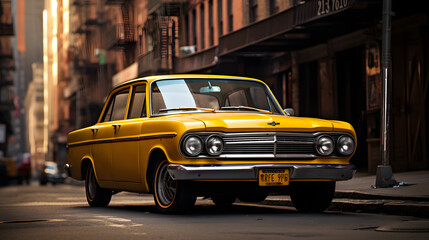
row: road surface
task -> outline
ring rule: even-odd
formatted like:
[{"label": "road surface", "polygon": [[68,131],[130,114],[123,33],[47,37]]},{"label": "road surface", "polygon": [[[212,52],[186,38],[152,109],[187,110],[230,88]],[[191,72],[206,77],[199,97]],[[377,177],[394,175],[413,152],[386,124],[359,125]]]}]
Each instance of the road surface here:
[{"label": "road surface", "polygon": [[94,239],[187,239],[332,239],[366,239],[429,239],[429,232],[414,232],[413,226],[418,226],[417,230],[429,229],[429,219],[423,219],[414,217],[357,213],[327,212],[320,214],[299,214],[294,208],[282,206],[266,206],[255,204],[235,203],[231,208],[221,209],[214,206],[210,200],[198,199],[196,207],[190,214],[180,215],[169,215],[157,213],[155,209],[155,205],[151,195],[128,193],[121,193],[114,195],[108,208],[91,208],[86,202],[83,185],[71,185],[67,184],[39,186],[36,182],[29,186],[19,186],[15,185],[0,188],[0,240],[17,239],[71,239],[75,240]]}]

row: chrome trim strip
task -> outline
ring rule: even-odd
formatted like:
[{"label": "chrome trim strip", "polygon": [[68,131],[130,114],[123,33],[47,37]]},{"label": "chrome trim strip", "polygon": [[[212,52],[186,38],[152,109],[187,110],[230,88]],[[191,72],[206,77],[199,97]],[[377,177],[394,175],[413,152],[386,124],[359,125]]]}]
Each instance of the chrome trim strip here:
[{"label": "chrome trim strip", "polygon": [[351,179],[356,171],[355,167],[352,165],[341,165],[319,164],[315,165],[309,164],[255,164],[251,165],[247,164],[241,165],[220,165],[200,166],[173,164],[168,165],[168,171],[174,180],[254,180],[258,180],[258,170],[265,168],[286,168],[290,170],[290,180],[314,179],[345,180]]},{"label": "chrome trim strip", "polygon": [[296,141],[283,141],[277,140],[277,143],[284,144],[301,144],[305,145],[305,144],[309,145],[313,145],[313,142]]},{"label": "chrome trim strip", "polygon": [[244,141],[238,142],[238,141],[236,142],[225,142],[226,145],[242,144],[273,144],[276,142],[274,141]]},{"label": "chrome trim strip", "polygon": [[[222,154],[217,156],[205,155],[199,155],[198,158],[215,158],[222,159],[226,158],[233,159],[249,159],[268,158],[284,158],[305,159],[313,159],[317,158],[317,156],[313,154],[275,154],[277,155],[271,154]],[[333,158],[338,158],[336,157],[330,157]]]},{"label": "chrome trim strip", "polygon": [[82,143],[67,144],[69,148],[74,147],[88,145],[94,144],[111,143],[117,142],[132,141],[136,141],[149,139],[158,138],[166,138],[175,137],[178,135],[174,133],[175,134],[161,134],[145,136],[132,137],[126,138],[111,139],[103,140],[95,140]]}]

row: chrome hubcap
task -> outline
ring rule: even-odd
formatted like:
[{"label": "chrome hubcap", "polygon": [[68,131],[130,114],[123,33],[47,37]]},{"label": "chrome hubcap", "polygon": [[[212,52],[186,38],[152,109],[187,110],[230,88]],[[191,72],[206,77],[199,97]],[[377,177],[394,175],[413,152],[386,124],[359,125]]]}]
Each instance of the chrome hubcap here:
[{"label": "chrome hubcap", "polygon": [[157,186],[158,198],[161,204],[166,206],[167,205],[171,204],[174,200],[176,193],[177,185],[177,181],[173,180],[167,170],[167,164],[164,164],[160,167],[157,180]]}]

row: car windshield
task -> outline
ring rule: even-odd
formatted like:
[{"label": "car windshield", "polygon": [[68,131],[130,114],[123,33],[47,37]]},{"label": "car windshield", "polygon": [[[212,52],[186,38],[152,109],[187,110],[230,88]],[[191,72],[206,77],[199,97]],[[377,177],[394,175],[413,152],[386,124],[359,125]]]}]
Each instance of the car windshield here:
[{"label": "car windshield", "polygon": [[172,80],[158,80],[152,84],[151,95],[151,109],[153,115],[159,115],[188,112],[235,112],[239,111],[256,112],[267,114],[278,114],[283,115],[283,113],[272,95],[266,86],[258,81],[246,80],[216,79],[176,79]]}]

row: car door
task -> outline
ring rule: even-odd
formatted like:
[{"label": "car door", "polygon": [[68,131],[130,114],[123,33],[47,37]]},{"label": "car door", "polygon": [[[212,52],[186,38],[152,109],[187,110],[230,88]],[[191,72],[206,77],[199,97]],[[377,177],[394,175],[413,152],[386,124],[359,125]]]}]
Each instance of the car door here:
[{"label": "car door", "polygon": [[143,121],[146,116],[146,83],[132,86],[132,92],[129,105],[129,109],[127,112],[127,119],[116,124],[118,125],[115,135],[116,140],[112,148],[113,154],[112,163],[112,167],[114,170],[114,180],[118,181],[133,182],[141,182],[141,168],[139,158],[139,143]]},{"label": "car door", "polygon": [[119,90],[115,93],[109,99],[99,123],[91,127],[91,129],[93,136],[93,143],[91,147],[91,152],[94,162],[95,173],[96,173],[98,180],[105,180],[109,181],[114,179],[114,169],[112,169],[112,146],[115,141],[115,134],[117,130],[119,122],[124,119],[129,92],[129,87]]}]

